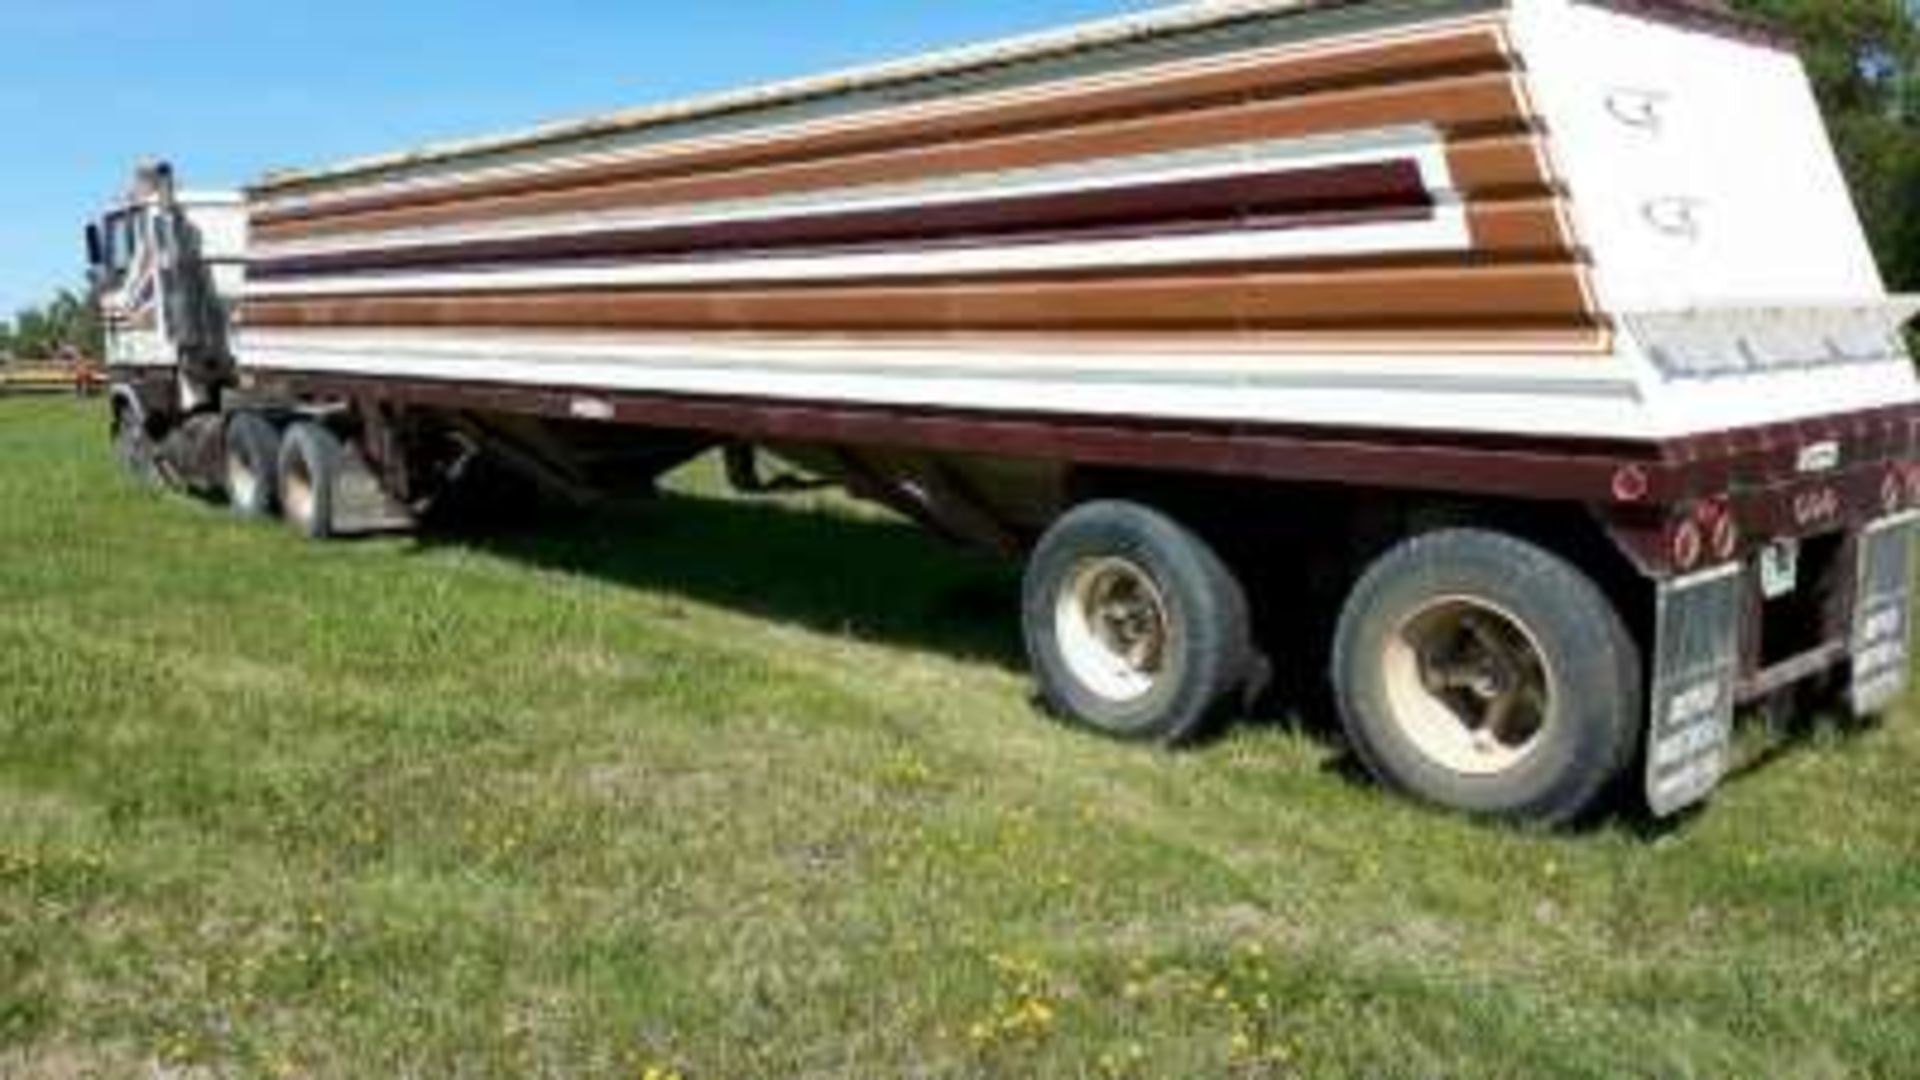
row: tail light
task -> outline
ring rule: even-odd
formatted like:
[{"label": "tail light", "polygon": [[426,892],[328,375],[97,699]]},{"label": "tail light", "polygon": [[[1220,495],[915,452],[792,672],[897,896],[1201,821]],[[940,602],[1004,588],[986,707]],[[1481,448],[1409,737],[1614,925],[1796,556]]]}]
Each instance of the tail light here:
[{"label": "tail light", "polygon": [[1676,571],[1686,573],[1699,567],[1705,554],[1706,544],[1705,534],[1695,515],[1686,515],[1678,520],[1671,531],[1669,539],[1669,556]]},{"label": "tail light", "polygon": [[1622,503],[1636,503],[1646,498],[1651,488],[1651,478],[1645,469],[1638,465],[1625,465],[1616,470],[1612,479],[1612,492],[1616,500]]},{"label": "tail light", "polygon": [[1686,573],[1710,562],[1726,562],[1738,557],[1744,537],[1741,527],[1730,501],[1720,498],[1694,503],[1674,520],[1668,534],[1668,554],[1675,571]]},{"label": "tail light", "polygon": [[1881,486],[1881,498],[1882,510],[1888,514],[1897,512],[1907,505],[1912,489],[1913,478],[1911,469],[1906,464],[1895,464],[1890,466]]},{"label": "tail light", "polygon": [[1742,533],[1737,517],[1728,501],[1724,499],[1717,499],[1702,504],[1696,512],[1710,554],[1716,561],[1730,561],[1739,553],[1742,538]]}]

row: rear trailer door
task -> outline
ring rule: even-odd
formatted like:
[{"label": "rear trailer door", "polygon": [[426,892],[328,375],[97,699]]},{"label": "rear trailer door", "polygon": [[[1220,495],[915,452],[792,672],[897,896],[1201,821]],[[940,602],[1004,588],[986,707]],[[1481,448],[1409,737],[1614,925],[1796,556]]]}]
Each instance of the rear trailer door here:
[{"label": "rear trailer door", "polygon": [[1648,435],[1670,437],[1764,425],[1920,401],[1900,327],[1912,306],[1887,296],[1803,64],[1784,42],[1709,14],[1682,18],[1671,5],[1630,5],[1581,0],[1515,0],[1512,26],[1536,112],[1544,119],[1551,166],[1566,188],[1568,215],[1590,259],[1594,299],[1620,332],[1620,349],[1638,360]]},{"label": "rear trailer door", "polygon": [[1514,31],[1528,65],[1528,84],[1548,127],[1550,151],[1568,189],[1577,230],[1595,258],[1595,281],[1604,307],[1614,313],[1673,311],[1703,307],[1760,306],[1789,301],[1840,305],[1877,302],[1885,292],[1803,65],[1785,45],[1723,26],[1588,0],[1517,0]]}]

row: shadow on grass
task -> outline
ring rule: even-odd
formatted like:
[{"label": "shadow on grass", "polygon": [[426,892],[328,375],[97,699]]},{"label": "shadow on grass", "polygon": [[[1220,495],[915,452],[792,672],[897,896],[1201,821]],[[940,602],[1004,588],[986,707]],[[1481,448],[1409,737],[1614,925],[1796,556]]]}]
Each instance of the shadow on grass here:
[{"label": "shadow on grass", "polygon": [[[509,528],[426,534],[422,545],[464,547],[537,567],[689,599],[808,629],[936,653],[1019,672],[1027,670],[1019,630],[1019,567],[1016,562],[952,547],[905,523],[772,500],[744,501],[666,493],[646,503],[583,512],[549,513]],[[1379,784],[1345,744],[1330,695],[1318,682],[1281,679],[1255,700],[1247,716],[1215,728],[1200,745],[1239,729],[1278,726],[1296,729],[1332,751],[1321,768],[1338,781],[1377,791]],[[1736,765],[1726,782],[1739,783],[1819,739],[1861,737],[1879,726],[1804,696],[1746,722],[1764,724],[1768,736]],[[1594,809],[1569,831],[1575,835],[1614,829],[1650,842],[1685,832],[1700,815],[1695,810],[1664,819],[1653,817],[1639,789],[1641,765],[1635,762]]]},{"label": "shadow on grass", "polygon": [[929,651],[1018,671],[1024,664],[1018,626],[1018,565],[952,547],[906,524],[769,501],[747,502],[665,493],[641,504],[548,515],[520,526],[426,535],[422,544],[466,547],[534,566],[673,595],[819,631]]}]

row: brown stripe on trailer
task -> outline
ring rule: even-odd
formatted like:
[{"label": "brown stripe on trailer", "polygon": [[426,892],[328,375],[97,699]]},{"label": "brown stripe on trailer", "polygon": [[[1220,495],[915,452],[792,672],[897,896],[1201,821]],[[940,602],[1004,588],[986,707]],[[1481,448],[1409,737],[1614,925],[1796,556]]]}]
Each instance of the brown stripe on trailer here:
[{"label": "brown stripe on trailer", "polygon": [[1468,202],[1466,209],[1474,249],[1481,257],[1507,255],[1561,255],[1570,261],[1584,263],[1588,260],[1585,253],[1570,248],[1570,231],[1567,227],[1564,202],[1560,198],[1517,198]]},{"label": "brown stripe on trailer", "polygon": [[[846,159],[778,162],[783,167],[745,176],[698,177],[669,188],[650,180],[460,200],[362,213],[316,212],[302,220],[273,223],[271,215],[259,213],[256,226],[261,241],[269,243],[376,231],[677,205],[690,201],[760,197],[987,172],[1056,166],[1082,161],[1182,151],[1230,144],[1350,132],[1423,123],[1447,129],[1509,133],[1528,124],[1513,74],[1493,73],[1279,100],[1242,102],[1209,108],[975,140],[946,137]],[[1470,192],[1483,184],[1469,164],[1460,185]],[[1502,174],[1500,187],[1523,183],[1525,178]]]},{"label": "brown stripe on trailer", "polygon": [[504,295],[381,296],[249,303],[244,322],[251,327],[435,326],[863,330],[868,329],[1337,328],[1354,324],[1561,323],[1575,327],[1593,322],[1579,272],[1571,266],[1550,264],[1501,265],[1472,270],[1392,269],[1333,274],[1315,272],[1119,277],[846,287],[584,290]]},{"label": "brown stripe on trailer", "polygon": [[833,157],[851,161],[940,142],[982,141],[1250,102],[1259,94],[1300,96],[1454,75],[1509,70],[1511,65],[1501,33],[1487,28],[1414,40],[1362,45],[1335,42],[1243,57],[1196,72],[1146,72],[1138,75],[1056,83],[1013,94],[990,94],[977,99],[842,118],[826,132],[811,124],[765,130],[726,139],[723,145],[674,143],[615,162],[552,167],[534,173],[453,182],[424,189],[355,194],[351,190],[308,207],[275,208],[270,201],[285,188],[269,183],[255,189],[256,223],[264,237],[280,238],[280,226],[295,222],[639,181],[667,181],[651,197],[659,202],[733,198],[804,189],[768,172],[797,161]]},{"label": "brown stripe on trailer", "polygon": [[474,239],[400,248],[259,259],[249,272],[261,280],[312,274],[547,260],[727,253],[883,242],[925,244],[947,240],[1071,239],[1079,231],[1109,234],[1134,225],[1134,235],[1152,235],[1151,224],[1187,229],[1360,223],[1428,216],[1434,204],[1416,162],[1409,159],[1285,170],[1265,175],[1245,175],[1144,184],[1135,187],[987,198],[969,202],[822,213],[774,215],[762,218],[499,240]]}]

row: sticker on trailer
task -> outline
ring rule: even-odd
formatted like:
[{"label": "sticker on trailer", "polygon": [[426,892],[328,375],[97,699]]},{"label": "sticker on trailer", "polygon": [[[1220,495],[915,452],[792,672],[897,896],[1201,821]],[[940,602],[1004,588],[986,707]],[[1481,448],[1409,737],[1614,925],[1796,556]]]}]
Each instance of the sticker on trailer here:
[{"label": "sticker on trailer", "polygon": [[1861,533],[1852,637],[1852,708],[1859,715],[1876,713],[1894,704],[1904,693],[1909,678],[1912,630],[1910,608],[1913,539],[1920,515],[1907,514],[1874,523]]},{"label": "sticker on trailer", "polygon": [[1646,792],[1650,808],[1657,816],[1669,816],[1706,799],[1719,786],[1730,766],[1739,666],[1738,632],[1745,577],[1740,566],[1732,566],[1660,585],[1646,773]]}]

